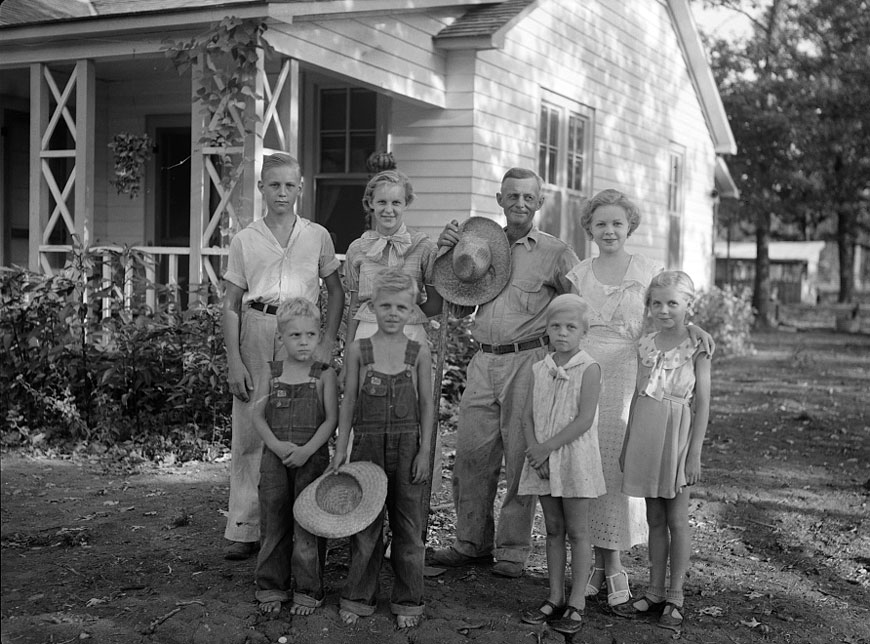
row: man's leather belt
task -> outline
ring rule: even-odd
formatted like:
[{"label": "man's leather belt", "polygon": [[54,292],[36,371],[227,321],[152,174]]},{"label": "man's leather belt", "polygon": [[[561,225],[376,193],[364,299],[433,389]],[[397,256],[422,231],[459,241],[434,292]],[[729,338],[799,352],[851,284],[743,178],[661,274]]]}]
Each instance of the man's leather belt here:
[{"label": "man's leather belt", "polygon": [[278,310],[278,306],[266,304],[261,302],[256,301],[249,304],[250,308],[263,312],[270,315],[275,315]]},{"label": "man's leather belt", "polygon": [[516,353],[548,345],[549,341],[548,336],[541,336],[541,337],[523,342],[500,345],[480,344],[480,350],[486,353],[491,353],[499,355],[505,354]]}]

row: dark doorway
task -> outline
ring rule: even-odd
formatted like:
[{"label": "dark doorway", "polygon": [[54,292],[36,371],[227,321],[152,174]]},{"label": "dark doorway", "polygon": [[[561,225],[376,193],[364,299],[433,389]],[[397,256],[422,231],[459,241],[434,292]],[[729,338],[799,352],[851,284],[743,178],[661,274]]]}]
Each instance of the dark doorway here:
[{"label": "dark doorway", "polygon": [[3,115],[2,123],[3,177],[3,202],[0,206],[2,213],[2,240],[3,246],[0,250],[0,264],[5,265],[15,264],[27,269],[29,260],[29,125],[29,115],[25,112],[9,109],[5,109]]},{"label": "dark doorway", "polygon": [[[190,172],[191,138],[191,131],[189,127],[176,126],[164,127],[159,126],[154,129],[154,139],[156,150],[154,155],[155,173],[154,198],[155,210],[154,215],[155,233],[154,246],[190,248],[190,194],[191,176]],[[178,283],[180,288],[181,306],[186,306],[189,271],[188,255],[183,255],[178,259]],[[169,280],[169,257],[159,256],[156,274],[157,283],[167,284]]]}]

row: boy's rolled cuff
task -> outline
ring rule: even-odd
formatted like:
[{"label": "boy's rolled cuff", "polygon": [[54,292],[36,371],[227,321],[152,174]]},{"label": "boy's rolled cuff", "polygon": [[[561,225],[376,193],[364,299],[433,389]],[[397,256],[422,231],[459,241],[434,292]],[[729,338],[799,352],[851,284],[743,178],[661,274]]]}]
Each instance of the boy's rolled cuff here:
[{"label": "boy's rolled cuff", "polygon": [[297,591],[293,593],[293,604],[304,607],[312,608],[316,609],[323,605],[324,598],[323,590],[316,594],[320,595],[319,599],[314,595]]},{"label": "boy's rolled cuff", "polygon": [[285,591],[274,589],[269,589],[267,590],[257,590],[255,594],[256,600],[261,603],[266,603],[278,601],[282,603],[286,602],[290,599],[290,595]]},{"label": "boy's rolled cuff", "polygon": [[424,604],[416,605],[398,604],[390,602],[390,611],[395,615],[404,616],[416,616],[423,615],[425,606]]},{"label": "boy's rolled cuff", "polygon": [[376,606],[351,600],[341,597],[340,600],[340,608],[362,617],[370,616],[375,613]]},{"label": "boy's rolled cuff", "polygon": [[496,548],[493,553],[494,558],[498,561],[504,561],[518,563],[525,565],[526,561],[527,561],[530,548],[519,549],[517,548],[508,549],[504,548]]}]

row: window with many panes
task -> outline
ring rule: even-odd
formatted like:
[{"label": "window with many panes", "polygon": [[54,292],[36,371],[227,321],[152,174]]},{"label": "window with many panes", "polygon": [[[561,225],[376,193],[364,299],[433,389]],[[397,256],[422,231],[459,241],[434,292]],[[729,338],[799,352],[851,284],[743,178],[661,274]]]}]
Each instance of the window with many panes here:
[{"label": "window with many panes", "polygon": [[541,103],[538,142],[538,171],[544,182],[545,203],[538,216],[538,226],[544,231],[561,238],[572,245],[579,256],[584,257],[587,245],[585,233],[579,223],[580,212],[584,200],[588,197],[591,180],[591,157],[594,114],[591,109],[575,101],[545,91]]},{"label": "window with many panes", "polygon": [[376,94],[368,90],[357,88],[331,88],[321,90],[319,98],[319,166],[318,170],[319,174],[366,172],[365,159],[375,150],[376,128]]},{"label": "window with many panes", "polygon": [[681,252],[682,223],[684,207],[683,202],[683,180],[685,161],[685,148],[672,143],[668,156],[667,201],[668,223],[668,267],[672,269],[680,269],[682,257]]},{"label": "window with many panes", "polygon": [[[311,83],[311,119],[316,128],[308,140],[312,147],[314,171],[314,219],[331,233],[338,253],[344,253],[351,242],[362,234],[366,225],[361,200],[369,174],[365,164],[369,154],[385,147],[386,141],[379,141],[379,98],[376,92],[358,87],[319,85]],[[311,162],[311,156],[306,156],[306,164]]]}]

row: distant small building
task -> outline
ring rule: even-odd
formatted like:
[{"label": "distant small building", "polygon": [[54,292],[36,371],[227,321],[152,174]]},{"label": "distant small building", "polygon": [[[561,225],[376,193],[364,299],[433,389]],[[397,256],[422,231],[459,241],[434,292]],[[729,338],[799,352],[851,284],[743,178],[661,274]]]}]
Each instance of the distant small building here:
[{"label": "distant small building", "polygon": [[[826,244],[822,240],[809,242],[771,242],[769,246],[771,291],[775,299],[783,304],[806,303],[815,303],[818,297],[819,275],[819,258]],[[731,242],[717,241],[715,245],[716,268],[715,284],[720,287],[728,286],[753,288],[755,276],[756,242]]]}]

